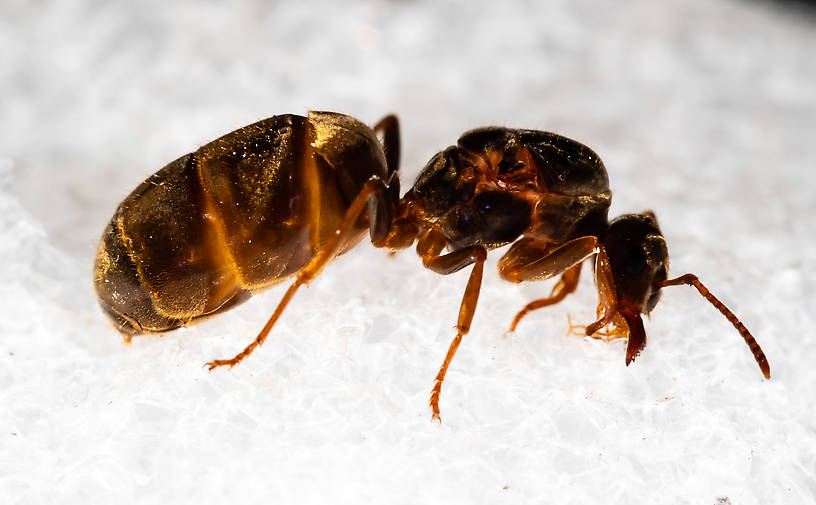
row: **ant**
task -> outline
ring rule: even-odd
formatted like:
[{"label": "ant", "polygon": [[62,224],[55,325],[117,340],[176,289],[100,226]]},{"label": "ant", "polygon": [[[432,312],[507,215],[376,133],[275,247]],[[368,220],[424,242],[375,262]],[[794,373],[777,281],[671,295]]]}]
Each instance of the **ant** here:
[{"label": "ant", "polygon": [[170,163],[139,185],[119,206],[101,238],[94,267],[95,285],[101,306],[128,340],[135,334],[167,331],[228,309],[246,300],[252,292],[295,278],[257,338],[233,358],[208,362],[208,368],[237,365],[262,344],[300,286],[310,283],[330,261],[359,243],[367,229],[373,246],[394,251],[415,245],[425,267],[444,276],[472,266],[458,314],[457,331],[436,377],[429,401],[434,419],[440,420],[439,396],[449,366],[464,335],[468,333],[476,308],[488,251],[512,243],[497,265],[501,278],[517,283],[561,276],[549,296],[530,302],[513,318],[511,332],[528,312],[558,303],[576,289],[583,261],[592,258],[599,297],[598,319],[584,329],[590,336],[611,325],[615,337],[628,337],[625,362],[628,366],[647,345],[641,315],[653,311],[665,286],[691,285],[732,323],[748,345],[765,378],[771,378],[767,359],[749,330],[691,273],[668,279],[668,248],[651,210],[607,220],[611,197],[606,169],[596,152],[574,140],[546,131],[489,127],[467,131],[454,145],[433,156],[410,189],[400,198],[398,171],[400,148],[398,119],[390,114],[371,128],[349,116],[331,112],[310,112],[308,117],[280,114],[227,134]]}]

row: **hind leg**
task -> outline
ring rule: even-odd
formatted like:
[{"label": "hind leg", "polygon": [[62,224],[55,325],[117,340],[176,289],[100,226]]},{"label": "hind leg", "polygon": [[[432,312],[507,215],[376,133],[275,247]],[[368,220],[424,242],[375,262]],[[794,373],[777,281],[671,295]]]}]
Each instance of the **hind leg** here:
[{"label": "hind leg", "polygon": [[[324,244],[317,251],[309,262],[298,273],[296,279],[288,289],[264,327],[254,340],[242,351],[230,359],[220,359],[212,361],[206,364],[210,370],[222,366],[232,367],[243,360],[262,344],[300,286],[311,282],[336,255],[341,249],[349,235],[353,232],[354,224],[369,204],[384,206],[382,202],[387,187],[381,179],[372,178],[366,184],[349,207],[334,235]],[[376,236],[384,237],[388,235],[388,231],[383,220],[378,219],[375,213],[371,212],[369,216],[372,239]]]}]

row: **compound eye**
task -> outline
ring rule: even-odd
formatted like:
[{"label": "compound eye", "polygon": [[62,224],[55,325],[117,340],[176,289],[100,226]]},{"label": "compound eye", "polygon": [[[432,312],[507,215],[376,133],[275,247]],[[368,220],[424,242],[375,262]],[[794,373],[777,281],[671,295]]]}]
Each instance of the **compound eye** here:
[{"label": "compound eye", "polygon": [[624,270],[627,275],[632,276],[640,275],[645,270],[647,261],[646,255],[642,247],[635,246],[633,247],[627,247],[624,254]]}]

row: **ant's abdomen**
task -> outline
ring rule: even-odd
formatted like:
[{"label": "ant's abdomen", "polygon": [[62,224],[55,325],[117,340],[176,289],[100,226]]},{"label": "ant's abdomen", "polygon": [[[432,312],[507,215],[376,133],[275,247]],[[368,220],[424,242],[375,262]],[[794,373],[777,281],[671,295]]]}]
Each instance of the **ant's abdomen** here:
[{"label": "ant's abdomen", "polygon": [[235,274],[235,270],[219,251],[219,241],[223,242],[212,223],[217,217],[209,214],[204,202],[194,154],[188,154],[172,162],[144,182],[120,205],[104,232],[95,261],[95,286],[101,305],[123,333],[129,334],[164,331],[176,328],[196,317],[215,311],[227,301],[237,296],[242,289]]},{"label": "ant's abdomen", "polygon": [[[100,304],[125,334],[171,330],[199,317],[225,310],[246,299],[250,293],[271,286],[299,272],[336,230],[349,205],[372,176],[387,177],[386,159],[375,134],[366,126],[349,116],[327,112],[311,112],[308,117],[287,114],[265,119],[225,135],[172,162],[148,178],[120,204],[105,231],[97,253],[94,273]],[[346,248],[360,238],[367,227],[357,223],[346,240]]]},{"label": "ant's abdomen", "polygon": [[105,231],[97,253],[95,265],[95,286],[101,305],[125,334],[171,330],[196,318],[216,312],[248,297],[249,292],[278,282],[300,269],[312,255],[310,240],[317,235],[309,232],[320,223],[301,222],[312,217],[305,211],[310,194],[299,198],[303,174],[298,168],[311,156],[306,118],[295,116],[277,116],[230,133],[170,163],[144,181],[120,204]]}]

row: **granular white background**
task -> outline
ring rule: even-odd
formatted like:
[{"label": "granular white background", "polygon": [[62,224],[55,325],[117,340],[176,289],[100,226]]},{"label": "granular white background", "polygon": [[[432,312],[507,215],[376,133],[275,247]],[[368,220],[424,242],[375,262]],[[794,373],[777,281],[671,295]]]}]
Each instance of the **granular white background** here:
[{"label": "granular white background", "polygon": [[[816,338],[814,332],[816,168],[816,13],[810,4],[745,0],[482,2],[136,2],[4,0],[0,13],[0,503],[235,503],[398,504],[519,503],[816,504]],[[673,275],[694,271],[752,330],[769,358],[774,379],[765,381],[737,332],[690,287],[669,288],[646,326],[650,344],[633,365],[625,368],[623,342],[607,344],[566,335],[568,313],[577,322],[591,322],[597,299],[586,273],[577,293],[562,304],[530,315],[512,336],[505,333],[516,309],[550,291],[552,282],[512,285],[498,279],[492,254],[473,326],[449,371],[441,399],[443,423],[432,423],[426,399],[451,338],[467,271],[443,278],[424,269],[412,250],[392,258],[364,243],[331,265],[315,283],[299,292],[264,346],[234,370],[205,371],[205,361],[231,356],[252,340],[285,289],[271,289],[225,315],[163,336],[146,336],[126,346],[98,309],[92,287],[92,259],[99,236],[117,203],[150,172],[217,136],[270,115],[311,109],[339,110],[371,123],[387,112],[399,113],[403,129],[403,187],[407,187],[429,158],[469,128],[491,124],[552,130],[587,143],[603,156],[614,192],[612,215],[654,208],[669,244]]]}]

